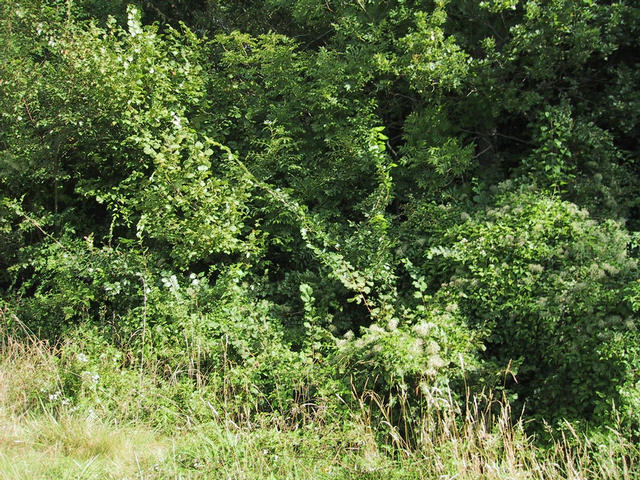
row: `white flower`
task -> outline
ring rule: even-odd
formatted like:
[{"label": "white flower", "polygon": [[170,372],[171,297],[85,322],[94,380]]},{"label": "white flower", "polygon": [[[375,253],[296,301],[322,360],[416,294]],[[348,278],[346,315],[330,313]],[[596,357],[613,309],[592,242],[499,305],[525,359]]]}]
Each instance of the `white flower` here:
[{"label": "white flower", "polygon": [[82,376],[86,378],[93,384],[97,384],[100,378],[99,374],[95,374],[89,371],[84,371],[83,373],[82,371]]},{"label": "white flower", "polygon": [[380,334],[385,333],[384,329],[379,326],[380,325],[373,323],[369,328],[369,329],[371,333]]},{"label": "white flower", "polygon": [[445,366],[445,362],[439,355],[435,354],[429,358],[428,363],[429,368],[436,370],[440,369]]},{"label": "white flower", "polygon": [[143,31],[139,20],[140,16],[138,10],[134,7],[129,6],[128,11],[128,21],[129,32],[132,37],[143,33]]},{"label": "white flower", "polygon": [[416,340],[412,342],[409,346],[409,351],[412,355],[417,356],[421,355],[421,354],[423,350],[423,343],[421,339],[416,339]]},{"label": "white flower", "polygon": [[421,323],[414,326],[413,329],[414,333],[421,337],[427,337],[432,329],[435,325],[433,323],[429,322],[427,323]]},{"label": "white flower", "polygon": [[171,112],[172,122],[175,127],[179,129],[180,127],[181,129],[181,120],[179,116],[174,112]]},{"label": "white flower", "polygon": [[544,267],[542,265],[538,264],[529,264],[528,267],[529,271],[533,273],[541,273],[544,271]]},{"label": "white flower", "polygon": [[88,358],[84,353],[80,353],[76,355],[76,360],[81,363],[85,363],[88,362]]}]

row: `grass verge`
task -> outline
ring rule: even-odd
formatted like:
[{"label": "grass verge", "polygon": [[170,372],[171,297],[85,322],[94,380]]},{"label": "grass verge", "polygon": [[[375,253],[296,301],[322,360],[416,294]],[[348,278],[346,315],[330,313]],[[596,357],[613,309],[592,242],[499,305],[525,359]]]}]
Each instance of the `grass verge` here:
[{"label": "grass verge", "polygon": [[[524,430],[520,422],[513,423],[507,405],[495,410],[496,403],[472,399],[461,409],[443,395],[427,399],[421,411],[404,412],[412,417],[415,435],[410,444],[399,433],[387,402],[370,392],[354,396],[355,408],[341,414],[318,414],[293,423],[281,414],[256,414],[240,422],[221,408],[212,390],[193,388],[184,404],[166,402],[167,392],[177,388],[175,380],[161,378],[154,370],[127,369],[116,362],[108,362],[112,371],[96,381],[94,373],[74,367],[75,363],[63,360],[78,349],[73,343],[56,349],[42,342],[6,340],[0,356],[0,480],[27,479],[336,479],[358,478],[467,480],[548,479],[611,479],[630,480],[640,478],[640,449],[612,427],[607,435],[587,437],[568,426],[551,445],[540,447]],[[162,408],[148,408],[160,399]],[[74,353],[81,365],[86,361]],[[75,385],[72,397],[68,390]]]}]

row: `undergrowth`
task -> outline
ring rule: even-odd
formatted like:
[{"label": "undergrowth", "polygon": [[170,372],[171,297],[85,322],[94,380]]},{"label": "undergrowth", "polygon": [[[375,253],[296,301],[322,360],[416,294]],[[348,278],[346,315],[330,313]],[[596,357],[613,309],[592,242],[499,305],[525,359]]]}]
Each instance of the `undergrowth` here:
[{"label": "undergrowth", "polygon": [[238,479],[325,479],[358,478],[439,479],[639,479],[640,449],[614,426],[605,434],[586,434],[567,423],[550,442],[542,444],[526,432],[523,421],[513,416],[508,403],[487,394],[470,395],[462,405],[450,398],[448,392],[435,389],[426,392],[419,408],[407,402],[406,391],[385,397],[370,391],[352,391],[351,398],[336,398],[300,412],[261,412],[230,403],[233,392],[224,392],[224,385],[189,384],[152,367],[152,361],[142,368],[131,368],[115,349],[107,349],[95,360],[82,351],[87,347],[78,339],[53,346],[34,338],[23,340],[5,336],[0,357],[0,479],[42,478],[125,479],[205,478]]}]

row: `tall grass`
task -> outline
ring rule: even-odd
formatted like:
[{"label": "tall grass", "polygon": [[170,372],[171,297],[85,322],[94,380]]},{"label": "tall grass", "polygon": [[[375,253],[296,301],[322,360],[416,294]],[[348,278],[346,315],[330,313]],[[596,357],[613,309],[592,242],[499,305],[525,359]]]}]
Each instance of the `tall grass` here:
[{"label": "tall grass", "polygon": [[[127,369],[122,363],[110,362],[111,375],[102,370],[101,386],[81,388],[68,377],[83,376],[64,360],[79,347],[70,342],[55,348],[42,341],[5,338],[0,354],[0,479],[130,478],[145,479],[183,478],[282,479],[400,478],[405,479],[505,479],[613,479],[628,480],[640,478],[638,446],[627,440],[613,424],[607,435],[588,437],[568,425],[548,447],[537,446],[534,438],[526,433],[522,420],[514,420],[508,403],[487,395],[469,396],[464,406],[453,401],[446,391],[430,390],[420,408],[412,407],[404,393],[384,398],[372,392],[355,392],[347,402],[356,406],[346,413],[318,406],[301,421],[284,412],[264,414],[245,412],[238,417],[238,406],[230,406],[231,394],[196,385],[188,392],[183,392],[182,403],[170,399],[178,386],[173,378],[150,367]],[[74,395],[64,389],[76,384]]]}]

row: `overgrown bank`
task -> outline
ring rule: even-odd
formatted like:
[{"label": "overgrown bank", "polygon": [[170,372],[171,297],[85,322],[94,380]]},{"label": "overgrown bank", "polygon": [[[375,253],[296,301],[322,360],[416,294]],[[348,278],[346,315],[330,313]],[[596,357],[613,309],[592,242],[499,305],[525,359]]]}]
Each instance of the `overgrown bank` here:
[{"label": "overgrown bank", "polygon": [[48,398],[64,398],[53,414],[73,419],[67,408],[110,410],[119,423],[142,421],[159,428],[232,421],[241,428],[268,416],[296,433],[312,417],[324,434],[333,423],[357,422],[390,462],[419,455],[425,441],[447,451],[450,438],[431,442],[430,436],[466,428],[464,413],[484,395],[498,398],[516,426],[522,417],[521,452],[534,432],[540,445],[574,429],[576,438],[599,438],[602,445],[636,445],[640,434],[640,366],[638,244],[638,180],[640,80],[640,10],[634,2],[518,1],[319,1],[311,0],[124,2],[53,0],[7,0],[0,5],[0,283],[1,335],[6,345],[18,338],[50,342],[60,385],[35,393],[25,411],[51,411]]},{"label": "overgrown bank", "polygon": [[250,416],[240,416],[222,392],[204,386],[187,388],[147,367],[143,371],[123,369],[119,360],[114,361],[110,350],[94,358],[86,343],[69,343],[55,350],[42,342],[7,341],[2,348],[0,404],[0,478],[8,480],[28,478],[48,479],[201,478],[268,479],[336,479],[359,478],[426,479],[440,478],[479,479],[637,479],[640,450],[613,427],[608,436],[585,437],[568,426],[545,448],[538,447],[520,423],[512,423],[508,407],[488,408],[485,399],[471,399],[463,410],[447,396],[433,397],[411,413],[420,431],[410,446],[386,421],[377,419],[380,413],[390,420],[392,405],[371,391],[340,400],[352,405],[339,413],[327,403],[301,417],[294,412],[264,412],[244,410]]}]

